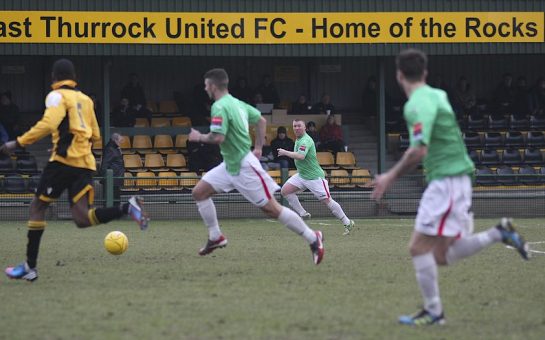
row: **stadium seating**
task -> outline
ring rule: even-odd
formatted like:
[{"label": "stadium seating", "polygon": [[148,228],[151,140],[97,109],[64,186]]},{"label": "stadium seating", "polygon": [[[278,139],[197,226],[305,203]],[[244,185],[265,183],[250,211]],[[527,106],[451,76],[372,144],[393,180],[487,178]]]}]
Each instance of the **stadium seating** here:
[{"label": "stadium seating", "polygon": [[97,141],[92,143],[92,153],[96,156],[101,156],[103,151],[103,146],[102,139],[101,139]]},{"label": "stadium seating", "polygon": [[[152,117],[150,126],[153,128],[169,127],[171,126],[169,118],[165,118],[161,117],[162,118],[153,118]],[[134,145],[134,140],[133,143]]]},{"label": "stadium seating", "polygon": [[156,135],[154,138],[154,149],[160,153],[163,154],[170,154],[177,153],[177,150],[174,149],[174,146],[171,135]]},{"label": "stadium seating", "polygon": [[401,150],[405,150],[409,147],[410,143],[409,135],[406,133],[404,133],[399,135],[399,149]]},{"label": "stadium seating", "polygon": [[153,147],[153,145],[151,141],[151,137],[147,135],[135,135],[133,138],[132,146],[135,151],[140,154],[152,153],[154,152]]},{"label": "stadium seating", "polygon": [[362,188],[372,180],[370,172],[368,169],[355,169],[356,170],[353,170],[351,176],[352,174],[351,183],[353,184],[360,188]]},{"label": "stadium seating", "polygon": [[267,170],[268,174],[272,177],[275,182],[280,185],[282,184],[282,181],[281,170]]},{"label": "stadium seating", "polygon": [[187,165],[185,157],[183,154],[168,154],[167,157],[166,167],[170,169],[172,171],[187,171]]},{"label": "stadium seating", "polygon": [[488,120],[488,129],[495,130],[504,130],[508,128],[508,122],[506,118],[504,116],[500,115],[489,115]]},{"label": "stadium seating", "polygon": [[158,175],[159,179],[158,180],[158,184],[159,188],[167,190],[180,190],[183,188],[179,185],[179,181],[175,172],[169,171],[167,172],[159,172]]},{"label": "stadium seating", "polygon": [[0,173],[9,174],[7,173],[12,173],[15,171],[11,157],[10,157],[6,155],[0,155]]},{"label": "stadium seating", "polygon": [[339,168],[335,165],[335,160],[333,154],[330,152],[318,152],[316,153],[318,162],[323,169],[335,169]]},{"label": "stadium seating", "polygon": [[143,171],[145,172],[138,172],[136,176],[137,177],[136,182],[136,187],[141,189],[150,191],[151,190],[158,190],[157,184],[157,180],[155,178],[155,173],[147,171]]},{"label": "stadium seating", "polygon": [[144,169],[141,157],[137,154],[126,154],[128,155],[123,155],[125,169],[130,172],[136,172],[143,171]]},{"label": "stadium seating", "polygon": [[149,123],[148,119],[144,118],[136,118],[135,121],[134,127],[137,128],[142,128],[149,127]]},{"label": "stadium seating", "polygon": [[158,106],[156,102],[154,101],[147,101],[146,107],[153,113],[159,113]]},{"label": "stadium seating", "polygon": [[159,102],[158,108],[158,112],[162,114],[175,114],[179,112],[179,110],[175,101],[173,100],[164,100]]},{"label": "stadium seating", "polygon": [[538,149],[532,148],[528,148],[524,150],[524,159],[526,164],[540,164],[544,163],[543,157],[541,151]]},{"label": "stadium seating", "polygon": [[191,189],[192,188],[196,185],[199,180],[198,176],[196,172],[181,172],[179,176],[181,177],[180,182],[179,182],[182,187],[185,188]]},{"label": "stadium seating", "polygon": [[545,135],[540,131],[529,131],[527,135],[527,146],[530,147],[535,147],[539,148],[541,147],[545,147]]},{"label": "stadium seating", "polygon": [[521,132],[519,131],[510,131],[505,134],[505,139],[504,143],[506,147],[522,147],[525,145],[524,138]]},{"label": "stadium seating", "polygon": [[40,174],[35,174],[31,176],[30,177],[28,180],[28,192],[35,192],[39,184],[41,176]]},{"label": "stadium seating", "polygon": [[480,130],[484,130],[486,127],[485,121],[483,117],[479,115],[471,114],[468,116],[467,127],[468,129],[474,131]]},{"label": "stadium seating", "polygon": [[545,117],[541,116],[542,117],[532,115],[530,118],[530,129],[535,130],[544,130],[545,128]]},{"label": "stadium seating", "polygon": [[502,156],[502,160],[503,164],[510,165],[517,165],[522,163],[522,157],[520,151],[517,149],[508,148],[508,149],[503,150]]},{"label": "stadium seating", "polygon": [[354,154],[351,152],[338,152],[336,156],[336,160],[335,164],[340,167],[344,169],[349,170],[358,168],[356,165],[356,160]]},{"label": "stadium seating", "polygon": [[27,184],[24,177],[22,175],[18,174],[11,174],[5,176],[3,181],[4,183],[3,187],[5,192],[10,193],[26,193],[27,191]]},{"label": "stadium seating", "polygon": [[17,158],[16,163],[16,169],[18,173],[25,174],[34,174],[38,173],[38,168],[36,158],[33,156],[25,156],[27,157],[23,157]]},{"label": "stadium seating", "polygon": [[495,172],[490,169],[490,168],[486,167],[482,167],[476,170],[476,184],[485,186],[496,185],[497,183],[495,176]]},{"label": "stadium seating", "polygon": [[329,183],[331,188],[331,186],[339,188],[353,188],[356,186],[355,185],[351,183],[351,178],[347,170],[343,169],[334,169],[336,170],[331,170]]},{"label": "stadium seating", "polygon": [[123,137],[122,135],[122,140],[119,146],[123,154],[132,154],[136,153],[132,150],[131,140],[129,136],[125,135]]},{"label": "stadium seating", "polygon": [[123,185],[120,189],[123,191],[136,191],[140,190],[136,187],[136,184],[133,174],[129,172],[125,172],[124,174],[124,178]]},{"label": "stadium seating", "polygon": [[519,175],[523,175],[519,177],[519,182],[523,184],[530,185],[539,183],[539,176],[538,178],[536,169],[530,166],[524,166],[519,169]]},{"label": "stadium seating", "polygon": [[524,117],[520,117],[520,118],[513,115],[511,115],[510,118],[509,124],[509,128],[512,130],[525,130],[529,128],[529,121],[528,119]]},{"label": "stadium seating", "polygon": [[484,135],[484,143],[485,147],[499,147],[503,145],[503,141],[501,133],[497,132],[486,132]]},{"label": "stadium seating", "polygon": [[472,160],[475,165],[479,165],[481,161],[480,160],[480,152],[476,150],[472,150],[470,151],[469,152],[469,156],[471,160]]},{"label": "stadium seating", "polygon": [[476,132],[465,132],[463,136],[464,142],[467,148],[481,148],[482,146],[482,142],[480,134]]},{"label": "stadium seating", "polygon": [[164,160],[161,154],[155,153],[145,154],[144,167],[151,171],[156,172],[164,171],[168,170],[165,166]]},{"label": "stadium seating", "polygon": [[496,172],[499,176],[496,178],[497,182],[503,185],[512,185],[516,184],[516,177],[514,176],[515,172],[514,171],[511,167],[507,166],[502,166],[498,168],[497,168]]},{"label": "stadium seating", "polygon": [[179,134],[176,136],[175,147],[178,148],[183,149],[187,149],[187,147],[188,135],[183,134]]},{"label": "stadium seating", "polygon": [[175,127],[188,127],[192,126],[191,119],[188,117],[176,117],[172,119],[172,126]]},{"label": "stadium seating", "polygon": [[486,165],[492,165],[499,164],[500,162],[498,151],[495,149],[483,149],[481,153],[481,158],[480,156],[481,162],[479,163]]}]

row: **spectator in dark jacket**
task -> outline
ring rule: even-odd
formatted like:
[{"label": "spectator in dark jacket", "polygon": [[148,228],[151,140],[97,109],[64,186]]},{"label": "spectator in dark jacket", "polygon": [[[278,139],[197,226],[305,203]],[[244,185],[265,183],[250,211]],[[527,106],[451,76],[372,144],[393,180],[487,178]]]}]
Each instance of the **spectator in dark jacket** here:
[{"label": "spectator in dark jacket", "polygon": [[290,114],[296,114],[294,115],[303,114],[312,114],[312,104],[310,104],[305,95],[301,94],[298,98],[297,101],[293,102],[291,109]]},{"label": "spectator in dark jacket", "polygon": [[12,98],[10,92],[5,92],[0,94],[0,124],[2,124],[6,131],[10,139],[14,139],[19,133],[17,130],[17,120],[19,116],[19,109],[17,105],[13,103]]},{"label": "spectator in dark jacket", "polygon": [[113,133],[110,140],[104,147],[100,171],[100,175],[104,177],[106,176],[106,170],[112,169],[114,178],[113,185],[114,205],[120,205],[120,188],[123,183],[123,179],[125,170],[123,158],[120,146],[123,141],[123,137],[117,133]]},{"label": "spectator in dark jacket", "polygon": [[307,124],[307,128],[306,132],[313,140],[315,144],[316,150],[317,150],[321,147],[321,143],[319,133],[316,127],[316,125],[313,121],[309,121]]},{"label": "spectator in dark jacket", "polygon": [[336,124],[335,119],[333,115],[329,115],[326,121],[326,124],[320,129],[321,150],[330,150],[335,153],[345,151],[342,129],[339,125]]},{"label": "spectator in dark jacket", "polygon": [[247,79],[244,77],[239,77],[236,82],[235,86],[233,88],[230,92],[232,96],[247,103],[251,103],[253,96],[253,91],[248,84]]},{"label": "spectator in dark jacket", "polygon": [[222,162],[222,158],[219,147],[218,145],[209,144],[203,143],[193,142],[187,141],[188,159],[188,166],[190,171],[194,172],[201,173],[201,171],[208,171],[218,165]]},{"label": "spectator in dark jacket", "polygon": [[255,92],[262,94],[263,102],[269,104],[274,104],[274,107],[277,107],[279,103],[279,95],[273,83],[270,75],[264,75],[261,84],[258,85]]},{"label": "spectator in dark jacket", "polygon": [[321,98],[320,102],[316,103],[313,108],[314,113],[317,114],[324,114],[331,115],[336,113],[336,110],[334,106],[331,102],[331,98],[329,94],[325,93],[324,93]]},{"label": "spectator in dark jacket", "polygon": [[285,156],[279,156],[278,153],[279,148],[286,150],[290,150],[290,151],[294,149],[294,141],[287,137],[287,131],[285,127],[281,126],[277,128],[277,137],[271,141],[271,147],[274,159],[272,160],[276,163],[279,163],[281,168],[294,168],[294,163],[292,158]]}]

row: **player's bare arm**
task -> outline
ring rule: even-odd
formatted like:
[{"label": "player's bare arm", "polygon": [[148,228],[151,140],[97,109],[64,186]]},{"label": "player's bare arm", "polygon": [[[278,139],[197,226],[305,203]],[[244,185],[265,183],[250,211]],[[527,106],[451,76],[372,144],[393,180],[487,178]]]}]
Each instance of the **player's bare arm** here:
[{"label": "player's bare arm", "polygon": [[262,150],[264,143],[265,136],[266,126],[267,123],[265,118],[261,117],[260,118],[256,124],[256,130],[254,147],[253,154],[258,158],[260,158],[262,154]]},{"label": "player's bare arm", "polygon": [[290,151],[280,148],[277,149],[279,157],[280,156],[285,156],[289,157],[293,159],[301,160],[305,159],[305,155],[292,151]]},{"label": "player's bare arm", "polygon": [[210,144],[215,144],[219,145],[220,144],[224,141],[225,137],[224,135],[217,133],[212,132],[205,134],[203,134],[197,130],[196,130],[192,128],[190,133],[188,136],[189,141]]},{"label": "player's bare arm", "polygon": [[415,169],[418,164],[422,161],[427,154],[428,148],[424,144],[417,147],[410,147],[404,154],[401,160],[390,170],[383,174],[377,175],[371,184],[371,186],[375,187],[371,195],[372,199],[379,201],[394,182],[399,177],[411,170]]}]

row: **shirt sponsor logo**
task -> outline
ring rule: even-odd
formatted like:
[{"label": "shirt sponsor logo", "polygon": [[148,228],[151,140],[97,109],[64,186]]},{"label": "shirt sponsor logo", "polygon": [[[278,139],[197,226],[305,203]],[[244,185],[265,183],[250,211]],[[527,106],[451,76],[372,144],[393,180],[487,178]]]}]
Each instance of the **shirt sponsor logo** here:
[{"label": "shirt sponsor logo", "polygon": [[216,129],[218,129],[222,127],[222,117],[213,117],[211,121],[211,128]]},{"label": "shirt sponsor logo", "polygon": [[306,149],[306,146],[305,145],[301,145],[299,148],[299,151],[303,151],[303,153]]},{"label": "shirt sponsor logo", "polygon": [[413,140],[418,141],[422,141],[423,137],[422,132],[422,123],[415,123],[413,126]]}]

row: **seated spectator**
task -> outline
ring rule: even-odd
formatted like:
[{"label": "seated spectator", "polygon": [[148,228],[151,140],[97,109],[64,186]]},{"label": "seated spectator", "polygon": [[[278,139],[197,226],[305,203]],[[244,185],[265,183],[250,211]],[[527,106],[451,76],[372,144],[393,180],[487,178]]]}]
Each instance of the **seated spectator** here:
[{"label": "seated spectator", "polygon": [[13,103],[12,99],[11,92],[8,91],[0,94],[0,124],[2,124],[9,137],[10,140],[13,139],[19,135],[19,131],[17,124],[17,120],[19,116],[19,109],[17,105]]},{"label": "seated spectator", "polygon": [[531,92],[530,97],[530,113],[533,115],[542,117],[545,116],[545,78],[539,78]]},{"label": "seated spectator", "polygon": [[333,115],[329,115],[326,121],[326,124],[322,127],[320,131],[321,151],[330,150],[335,153],[345,151],[345,145],[343,139],[343,135],[342,130],[340,126],[336,124],[335,119]]},{"label": "seated spectator", "polygon": [[209,125],[210,111],[211,105],[211,100],[201,83],[197,83],[193,88],[190,94],[188,114],[191,120],[192,126],[205,126]]},{"label": "seated spectator", "polygon": [[503,75],[502,81],[498,85],[494,91],[492,98],[492,107],[493,111],[492,114],[501,114],[510,113],[514,102],[514,98],[515,92],[513,85],[513,76],[508,73]]},{"label": "seated spectator", "polygon": [[188,166],[190,171],[199,173],[202,171],[208,171],[218,165],[222,162],[222,157],[220,153],[220,150],[218,145],[193,142],[187,141],[188,159]]},{"label": "seated spectator", "polygon": [[294,150],[294,141],[287,137],[287,131],[285,127],[281,126],[277,128],[277,137],[270,143],[273,155],[273,162],[279,163],[281,168],[294,168],[294,163],[292,158],[285,156],[278,156],[278,149],[281,148],[287,150]]},{"label": "seated spectator", "polygon": [[300,114],[312,114],[312,106],[307,99],[305,95],[302,94],[298,97],[297,101],[293,102],[290,113],[295,115]]},{"label": "seated spectator", "polygon": [[313,112],[316,114],[325,114],[329,115],[337,113],[334,106],[331,102],[330,94],[324,93],[321,98],[320,102],[316,103],[313,107]]},{"label": "seated spectator", "polygon": [[[123,156],[120,147],[124,137],[117,133],[113,133],[108,143],[104,146],[100,171],[100,176],[104,178],[106,175],[108,169],[112,169],[114,179],[113,186],[113,191],[114,205],[120,205],[120,188],[123,184],[123,179],[125,170]],[[103,179],[101,184],[105,185],[105,180]]]},{"label": "seated spectator", "polygon": [[126,98],[122,98],[119,105],[115,107],[111,115],[111,122],[112,126],[119,127],[134,127],[136,119],[135,118],[134,111],[129,105],[129,100]]},{"label": "seated spectator", "polygon": [[274,84],[273,83],[270,75],[264,75],[262,78],[262,82],[258,85],[255,92],[261,94],[262,96],[263,103],[270,104],[274,104],[274,107],[277,107],[279,103],[279,96]]},{"label": "seated spectator", "polygon": [[467,80],[464,76],[459,78],[456,86],[452,92],[453,99],[452,104],[454,110],[458,116],[468,115],[472,113],[476,110],[476,98],[475,94]]},{"label": "seated spectator", "polygon": [[251,101],[253,97],[253,91],[249,86],[246,78],[244,77],[239,77],[237,80],[235,85],[230,92],[234,97],[247,103],[251,103]]},{"label": "seated spectator", "polygon": [[377,82],[375,76],[370,76],[367,81],[366,87],[362,95],[362,105],[363,113],[364,117],[374,117],[378,116],[378,97],[379,95],[377,89]]},{"label": "seated spectator", "polygon": [[263,97],[261,93],[260,92],[256,92],[254,95],[250,104],[254,106],[255,108],[257,105],[258,104],[264,104]]},{"label": "seated spectator", "polygon": [[530,97],[526,77],[522,76],[517,77],[517,81],[514,92],[514,98],[512,112],[513,115],[520,118],[525,117],[530,113]]},{"label": "seated spectator", "polygon": [[316,125],[313,121],[309,121],[307,124],[307,128],[306,132],[313,140],[315,144],[316,148],[317,151],[321,145],[321,143],[318,131],[317,130]]},{"label": "seated spectator", "polygon": [[135,73],[131,73],[130,77],[130,81],[125,85],[121,92],[121,97],[128,99],[129,105],[134,112],[135,117],[142,118],[147,118],[151,123],[152,113],[147,107],[147,103],[145,94],[142,86],[139,81],[138,75]]}]

